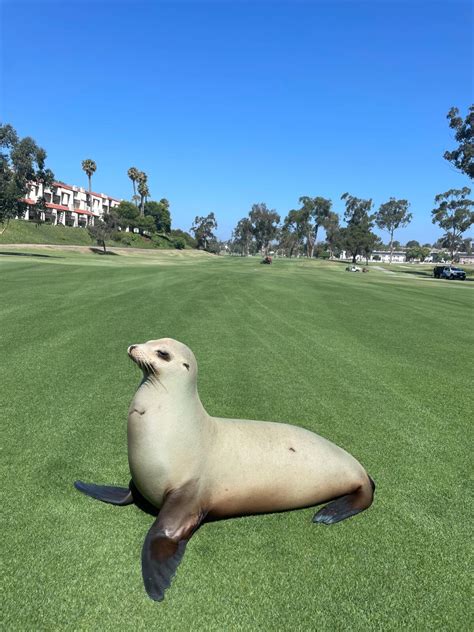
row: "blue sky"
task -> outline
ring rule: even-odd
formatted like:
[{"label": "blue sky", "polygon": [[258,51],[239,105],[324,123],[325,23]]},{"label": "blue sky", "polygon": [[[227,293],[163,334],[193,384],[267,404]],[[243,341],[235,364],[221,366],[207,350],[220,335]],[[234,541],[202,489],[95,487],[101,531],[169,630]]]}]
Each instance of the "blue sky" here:
[{"label": "blue sky", "polygon": [[129,199],[132,186],[125,173],[132,164],[148,173],[152,199],[169,198],[174,226],[188,230],[195,216],[215,211],[219,238],[229,238],[232,229],[255,202],[265,202],[284,217],[302,195],[331,197],[336,211],[343,211],[341,193],[373,198],[376,208],[391,196],[410,199],[415,220],[396,235],[402,242],[411,239],[432,243],[441,233],[429,216],[436,193],[470,184],[468,177],[457,173],[441,156],[455,144],[445,116],[453,104],[464,114],[473,100],[472,31],[472,6],[469,2],[302,1],[128,2],[2,1],[1,120],[12,124],[21,135],[32,135],[48,154],[48,163],[59,180],[86,186],[81,159],[92,157],[98,165],[92,189]]}]

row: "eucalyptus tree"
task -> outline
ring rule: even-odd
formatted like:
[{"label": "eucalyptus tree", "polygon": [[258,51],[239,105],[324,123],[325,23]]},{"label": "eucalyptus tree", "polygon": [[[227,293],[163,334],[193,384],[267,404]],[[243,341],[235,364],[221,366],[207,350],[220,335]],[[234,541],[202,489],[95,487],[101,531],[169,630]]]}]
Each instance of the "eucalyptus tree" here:
[{"label": "eucalyptus tree", "polygon": [[216,238],[213,232],[217,227],[217,223],[213,211],[206,216],[196,216],[190,230],[193,232],[196,240],[198,249],[208,250],[209,243],[215,241]]},{"label": "eucalyptus tree", "polygon": [[323,221],[322,225],[325,230],[326,234],[326,241],[328,246],[329,254],[330,258],[332,258],[336,249],[340,246],[341,236],[339,221],[339,216],[336,212],[330,211],[327,216]]},{"label": "eucalyptus tree", "polygon": [[345,202],[346,207],[344,218],[347,223],[346,227],[341,229],[341,246],[351,254],[353,263],[355,263],[357,256],[364,254],[367,258],[378,240],[377,236],[372,232],[373,224],[373,216],[369,215],[372,208],[372,199],[363,199],[353,196],[348,193],[344,193],[341,197]]},{"label": "eucalyptus tree", "polygon": [[455,129],[455,139],[458,143],[458,147],[452,151],[445,151],[444,158],[453,164],[455,168],[466,174],[469,178],[474,179],[474,105],[471,105],[465,119],[459,116],[459,109],[455,107],[451,108],[447,115],[450,128]]},{"label": "eucalyptus tree", "polygon": [[89,200],[89,210],[92,214],[92,194],[91,179],[97,168],[96,163],[91,159],[86,159],[82,161],[82,169],[86,174],[88,178]]},{"label": "eucalyptus tree", "polygon": [[393,238],[395,230],[408,225],[412,218],[412,214],[408,212],[410,204],[407,200],[401,199],[396,199],[392,197],[388,201],[382,204],[375,216],[375,222],[379,229],[388,230],[390,237],[389,248],[390,252],[389,263],[392,264],[393,246]]},{"label": "eucalyptus tree", "polygon": [[[41,184],[45,187],[51,186],[54,180],[54,173],[45,166],[46,156],[45,150],[38,146],[30,136],[20,139],[14,128],[8,124],[0,125],[0,233],[4,232],[8,226],[10,219],[23,217],[28,207],[25,201],[28,195],[29,188],[32,182]],[[34,205],[28,208],[38,211],[43,211],[46,207],[44,196],[40,196]]]},{"label": "eucalyptus tree", "polygon": [[273,209],[268,209],[265,203],[253,204],[249,214],[249,218],[252,224],[252,228],[258,251],[261,251],[265,256],[267,254],[270,242],[276,238],[278,234],[278,225],[280,221],[280,215]]},{"label": "eucalyptus tree", "polygon": [[253,233],[251,220],[247,217],[243,217],[245,218],[240,219],[233,231],[232,238],[233,242],[238,248],[240,250],[241,256],[248,256],[250,252],[250,248],[253,238]]},{"label": "eucalyptus tree", "polygon": [[303,244],[305,236],[307,236],[307,229],[308,217],[306,212],[302,209],[294,209],[289,211],[288,215],[285,218],[280,233],[280,246],[286,250],[290,259],[294,254],[298,255],[300,248]]},{"label": "eucalyptus tree", "polygon": [[449,249],[452,259],[462,243],[462,234],[474,224],[474,201],[468,198],[471,192],[471,188],[465,187],[461,189],[452,189],[446,192],[436,195],[435,202],[439,205],[432,210],[432,223],[437,223],[445,232],[443,241]]},{"label": "eucalyptus tree", "polygon": [[129,177],[132,182],[133,188],[133,195],[132,199],[136,201],[136,183],[139,178],[139,174],[140,174],[139,170],[135,167],[130,167],[127,172],[128,177]]},{"label": "eucalyptus tree", "polygon": [[331,200],[319,196],[312,198],[308,196],[303,196],[299,198],[300,205],[302,203],[302,211],[305,218],[306,224],[305,228],[306,232],[306,251],[308,257],[312,257],[314,252],[314,244],[316,244],[319,228],[323,226],[325,220],[331,210],[332,202]]}]

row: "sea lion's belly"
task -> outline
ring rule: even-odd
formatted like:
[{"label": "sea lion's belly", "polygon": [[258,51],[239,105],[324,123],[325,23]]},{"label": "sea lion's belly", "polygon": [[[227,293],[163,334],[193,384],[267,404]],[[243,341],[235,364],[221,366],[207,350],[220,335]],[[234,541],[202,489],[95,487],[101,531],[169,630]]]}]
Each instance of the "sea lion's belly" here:
[{"label": "sea lion's belly", "polygon": [[342,449],[323,438],[305,429],[281,423],[221,419],[219,432],[208,463],[210,477],[212,481],[211,515],[220,516],[278,511],[314,505],[354,490],[365,478],[365,471],[356,459]]},{"label": "sea lion's belly", "polygon": [[128,429],[128,456],[130,471],[134,483],[142,495],[150,502],[157,507],[161,506],[168,483],[168,474],[166,464],[160,456],[161,441],[153,440],[153,433],[147,414],[131,410],[129,414]]},{"label": "sea lion's belly", "polygon": [[128,423],[128,456],[131,475],[134,483],[142,495],[155,506],[160,508],[163,503],[164,498],[169,491],[178,489],[190,481],[199,478],[199,469],[202,458],[200,450],[200,443],[193,433],[179,428],[179,424],[167,417],[160,416],[156,409],[137,410],[132,406],[129,412]]}]

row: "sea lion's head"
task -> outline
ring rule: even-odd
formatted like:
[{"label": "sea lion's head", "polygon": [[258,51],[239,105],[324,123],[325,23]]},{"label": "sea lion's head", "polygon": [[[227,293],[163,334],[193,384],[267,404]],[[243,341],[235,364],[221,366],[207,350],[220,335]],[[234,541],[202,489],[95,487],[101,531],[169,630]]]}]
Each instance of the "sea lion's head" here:
[{"label": "sea lion's head", "polygon": [[139,367],[143,372],[145,377],[152,376],[156,377],[164,386],[177,381],[181,383],[190,383],[195,384],[197,372],[197,363],[194,355],[190,349],[182,343],[170,338],[163,338],[158,340],[151,340],[141,344],[134,344],[128,347],[127,351],[129,356]]}]

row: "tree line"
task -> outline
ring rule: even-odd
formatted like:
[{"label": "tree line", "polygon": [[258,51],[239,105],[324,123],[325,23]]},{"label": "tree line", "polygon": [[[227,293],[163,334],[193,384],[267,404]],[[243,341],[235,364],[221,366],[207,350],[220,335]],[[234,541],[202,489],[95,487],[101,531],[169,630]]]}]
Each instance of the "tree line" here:
[{"label": "tree line", "polygon": [[[247,217],[241,218],[234,229],[230,244],[231,250],[244,256],[260,252],[266,257],[270,248],[288,256],[336,256],[344,251],[349,254],[354,262],[360,257],[369,258],[374,249],[382,249],[386,247],[382,240],[372,231],[375,226],[388,232],[388,247],[391,263],[394,249],[400,245],[394,238],[395,232],[410,223],[412,215],[409,211],[410,203],[404,199],[391,198],[374,213],[372,200],[359,198],[346,192],[341,197],[345,205],[343,218],[346,225],[341,227],[339,215],[332,210],[332,201],[328,198],[303,196],[299,198],[300,208],[290,210],[282,222],[279,214],[264,203],[254,204]],[[473,202],[468,197],[471,191],[467,186],[462,189],[453,189],[435,196],[436,207],[432,211],[432,221],[445,231],[437,245],[448,250],[452,258],[466,244],[462,234],[474,223]],[[411,242],[407,257],[424,259],[429,254],[430,244],[422,246],[417,242]],[[326,241],[321,243],[317,241],[320,228],[326,231]]]},{"label": "tree line", "polygon": [[[276,248],[288,256],[302,255],[312,257],[320,252],[322,246],[317,240],[320,229],[325,229],[326,239],[322,247],[329,257],[344,250],[349,253],[354,261],[360,256],[369,257],[375,248],[383,246],[380,239],[373,231],[374,227],[387,231],[389,239],[390,262],[396,242],[394,238],[395,231],[408,225],[412,218],[407,200],[391,197],[374,212],[372,199],[358,198],[346,192],[341,197],[345,205],[343,217],[346,226],[341,226],[339,215],[333,210],[332,200],[322,197],[300,196],[298,208],[290,210],[281,222],[280,215],[264,203],[254,204],[247,216],[239,220],[233,231],[229,245],[232,251],[245,255],[257,252],[266,255],[270,248]],[[177,248],[194,247],[218,253],[222,245],[216,238],[217,221],[214,213],[196,217],[188,232],[171,229],[170,203],[167,199],[151,200],[147,173],[131,166],[126,173],[132,184],[133,192],[131,202],[125,201],[95,220],[89,231],[105,247],[105,241],[115,234],[129,231],[160,240],[164,239]],[[20,138],[10,124],[0,124],[0,232],[5,230],[10,219],[23,216],[27,208],[26,199],[31,182],[36,182],[50,188],[54,181],[54,173],[45,166],[46,152],[30,137]],[[450,252],[452,259],[465,242],[464,234],[474,222],[473,202],[469,197],[471,191],[468,186],[435,195],[432,222],[437,223],[444,232],[439,244]],[[464,120],[455,107],[447,113],[450,128],[455,131],[456,149],[444,152],[444,158],[470,179],[474,179],[474,105],[471,105]],[[98,167],[91,158],[82,161],[82,167],[88,179],[88,204],[92,213],[92,178]],[[39,197],[31,210],[46,211],[45,197]],[[427,248],[419,245],[413,248]]]},{"label": "tree line", "polygon": [[[410,203],[404,199],[390,198],[374,213],[372,199],[358,198],[346,192],[341,197],[345,204],[344,219],[346,225],[341,227],[339,215],[332,210],[332,200],[322,197],[303,196],[299,198],[299,208],[290,210],[282,222],[279,214],[273,209],[268,209],[265,203],[254,204],[248,215],[239,221],[233,231],[230,248],[243,256],[258,252],[267,255],[270,246],[290,257],[302,254],[310,258],[322,250],[317,241],[318,233],[322,227],[326,233],[326,239],[322,246],[323,252],[330,257],[343,251],[349,253],[354,263],[359,255],[368,258],[375,248],[384,248],[382,241],[373,231],[374,227],[387,231],[389,238],[390,263],[396,242],[394,238],[395,231],[408,225],[413,217],[409,211]],[[470,240],[462,237],[474,222],[473,201],[468,197],[471,193],[469,186],[461,189],[452,189],[434,196],[435,207],[431,210],[432,223],[436,223],[445,232],[436,245],[447,250],[453,260],[460,248],[470,249]],[[455,139],[458,144],[454,150],[445,152],[444,157],[459,171],[467,175],[470,179],[474,179],[474,105],[471,105],[465,119],[460,116],[458,108],[452,107],[447,116],[451,129],[455,130]],[[414,241],[407,244],[406,258],[426,258],[430,249],[429,243],[423,246]]]}]

